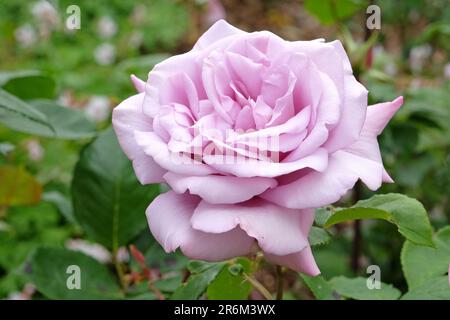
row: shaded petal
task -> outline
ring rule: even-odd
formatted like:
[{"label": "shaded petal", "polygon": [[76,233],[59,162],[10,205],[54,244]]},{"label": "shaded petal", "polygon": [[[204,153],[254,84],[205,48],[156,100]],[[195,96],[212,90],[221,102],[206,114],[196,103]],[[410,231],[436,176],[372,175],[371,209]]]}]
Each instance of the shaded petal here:
[{"label": "shaded petal", "polygon": [[340,150],[330,155],[327,169],[323,172],[314,171],[289,184],[278,186],[277,188],[268,190],[260,196],[265,199],[285,207],[298,209],[319,207],[333,203],[337,201],[350,189],[351,189],[359,178],[371,189],[374,190],[380,186],[382,181],[383,168],[381,164],[375,161],[355,155],[351,153]]},{"label": "shaded petal", "polygon": [[193,229],[190,224],[190,219],[193,212],[200,200],[199,197],[186,194],[181,195],[171,191],[160,195],[149,205],[146,214],[151,232],[155,238],[163,247],[166,252],[170,252],[175,251],[179,246],[183,253],[190,258],[212,261],[220,261],[250,253],[254,240],[247,236],[242,230],[236,229],[219,234],[211,233],[206,233]]},{"label": "shaded petal", "polygon": [[202,200],[195,210],[191,220],[192,225],[194,229],[210,233],[220,233],[232,230],[239,226],[242,229],[251,237],[255,238],[263,251],[278,255],[286,255],[303,250],[308,244],[308,232],[304,232],[310,227],[311,218],[314,214],[312,210],[292,210],[272,204],[261,199],[256,198],[240,205],[214,205]]},{"label": "shaded petal", "polygon": [[168,171],[169,171],[181,174],[192,175],[207,175],[217,173],[217,171],[202,163],[200,159],[194,159],[181,153],[170,152],[166,143],[153,132],[147,132],[135,131],[134,133],[136,142],[148,156],[151,156],[155,162]]},{"label": "shaded petal", "polygon": [[125,100],[121,103],[113,110],[112,119],[113,127],[117,136],[120,146],[132,163],[137,177],[142,184],[155,183],[164,181],[162,177],[166,170],[162,169],[159,165],[154,162],[152,158],[145,154],[134,138],[134,130],[148,131],[152,131],[152,119],[143,114],[142,109],[142,105],[144,94],[140,93]]},{"label": "shaded petal", "polygon": [[207,202],[215,204],[228,204],[246,201],[270,188],[276,187],[277,183],[276,179],[258,177],[252,178],[243,178],[228,176],[211,175],[202,177],[190,176],[185,176],[169,172],[165,174],[164,178],[171,188],[178,193],[183,193],[189,190],[189,193],[197,195]]},{"label": "shaded petal", "polygon": [[[240,177],[275,177],[293,172],[305,168],[310,168],[319,171],[323,171],[327,168],[328,160],[328,152],[324,149],[320,148],[311,154],[298,160],[291,162],[275,162],[261,161],[254,159],[237,156],[218,155],[204,155],[203,160],[211,167],[223,172]],[[270,154],[268,159],[271,159]]]},{"label": "shaded petal", "polygon": [[344,75],[343,83],[344,87],[343,90],[341,116],[337,126],[330,131],[330,135],[325,145],[326,148],[331,152],[338,150],[348,145],[357,140],[364,124],[366,118],[368,91],[362,84],[357,81],[353,74],[353,71],[347,55],[340,41],[337,40],[330,43],[334,47],[342,62]]},{"label": "shaded petal", "polygon": [[287,267],[298,272],[301,272],[310,276],[316,276],[320,274],[320,271],[316,263],[310,247],[309,246],[302,250],[302,251],[287,255],[282,256],[269,254],[265,254],[266,260],[274,264],[275,264]]}]

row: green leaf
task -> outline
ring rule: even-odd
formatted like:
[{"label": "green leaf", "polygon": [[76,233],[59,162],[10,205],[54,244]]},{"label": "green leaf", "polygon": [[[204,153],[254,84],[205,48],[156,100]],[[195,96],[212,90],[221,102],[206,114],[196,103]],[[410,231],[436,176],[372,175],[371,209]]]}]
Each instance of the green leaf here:
[{"label": "green leaf", "polygon": [[99,135],[97,139],[83,150],[74,172],[74,178],[72,184],[72,196],[74,208],[74,216],[81,226],[91,238],[111,249],[116,249],[120,246],[125,245],[147,227],[145,215],[145,210],[153,199],[159,192],[158,185],[142,186],[136,178],[130,162],[121,150],[115,135],[112,129],[109,129]]},{"label": "green leaf", "polygon": [[194,273],[189,277],[188,281],[178,288],[171,297],[171,300],[195,300],[199,298],[206,290],[208,286],[218,275],[226,265],[226,263],[206,263],[202,267],[201,263],[198,263],[195,268],[196,271],[201,271],[198,273]]},{"label": "green leaf", "polygon": [[50,192],[46,192],[42,195],[42,199],[48,202],[53,204],[58,210],[67,220],[67,221],[72,223],[75,224],[77,223],[75,217],[74,219],[73,211],[72,202],[65,196],[61,193],[57,191],[48,191]]},{"label": "green leaf", "polygon": [[315,218],[314,222],[317,226],[322,227],[323,227],[326,222],[333,213],[334,211],[334,207],[329,206],[325,207],[319,208],[315,210]]},{"label": "green leaf", "polygon": [[361,300],[395,300],[399,298],[401,294],[399,290],[392,286],[381,282],[381,289],[369,289],[367,286],[367,279],[362,277],[352,278],[347,278],[343,276],[339,276],[331,279],[330,284],[334,290],[344,297],[352,299]]},{"label": "green leaf", "polygon": [[327,230],[317,227],[313,226],[310,230],[309,237],[309,242],[311,246],[323,245],[327,243],[331,240],[331,236],[329,232]]},{"label": "green leaf", "polygon": [[336,296],[333,293],[333,289],[324,277],[320,275],[314,277],[310,276],[300,273],[300,276],[307,286],[311,291],[316,299],[321,300],[336,300]]},{"label": "green leaf", "polygon": [[353,207],[335,212],[325,223],[326,228],[338,223],[358,219],[382,219],[390,222],[396,225],[400,233],[407,239],[415,244],[433,247],[432,232],[432,228],[428,219],[427,213],[422,204],[418,201],[401,194],[390,193],[392,194],[376,195],[366,200],[358,201]]},{"label": "green leaf", "polygon": [[55,97],[56,93],[56,83],[52,78],[44,75],[38,71],[15,71],[13,72],[0,72],[0,85],[3,89],[20,98],[25,100],[42,98],[43,99],[51,99]]},{"label": "green leaf", "polygon": [[[406,241],[403,247],[401,255],[402,269],[408,285],[409,290],[413,291],[417,288],[421,288],[420,291],[424,291],[427,284],[447,274],[450,263],[450,225],[439,230],[433,238],[437,248],[429,248],[415,245],[409,241]],[[447,282],[448,289],[450,290],[450,286]]]},{"label": "green leaf", "polygon": [[8,165],[2,165],[0,168],[0,205],[6,206],[27,205],[38,203],[41,197],[42,187],[35,178],[21,167],[15,167]]},{"label": "green leaf", "polygon": [[[32,107],[32,106],[7,92],[1,89],[0,90],[0,123],[9,128],[28,133],[38,134],[42,132],[48,135],[54,135],[54,130],[48,121],[46,115]],[[32,132],[28,132],[28,128],[32,128]]]},{"label": "green leaf", "polygon": [[450,285],[448,276],[438,276],[440,277],[433,278],[409,291],[400,299],[404,300],[450,300]]},{"label": "green leaf", "polygon": [[[38,290],[48,298],[53,299],[118,299],[122,298],[117,281],[109,271],[107,267],[101,264],[94,259],[81,253],[62,248],[44,247],[39,247],[31,256],[29,260],[29,266],[25,271],[31,282],[34,283]],[[67,268],[72,265],[78,266],[80,271],[80,289],[68,289],[67,284],[68,278],[75,273],[67,273]]]},{"label": "green leaf", "polygon": [[44,127],[39,123],[32,122],[25,126],[23,126],[21,122],[12,122],[7,125],[10,129],[40,136],[53,138],[66,139],[77,139],[90,138],[96,135],[96,127],[91,121],[87,119],[81,111],[60,106],[49,100],[36,100],[30,103],[34,108],[46,117],[46,121],[50,124],[50,127]]},{"label": "green leaf", "polygon": [[[246,300],[248,297],[252,289],[252,285],[246,280],[242,274],[242,272],[249,274],[252,272],[252,264],[250,260],[246,258],[239,258],[228,268],[223,268],[218,275],[208,287],[207,294],[208,299],[213,300]],[[234,272],[238,270],[239,268],[241,272]]]},{"label": "green leaf", "polygon": [[319,1],[315,0],[306,0],[304,5],[306,10],[312,15],[316,17],[321,23],[325,24],[329,24],[340,21],[346,18],[353,16],[358,10],[362,9],[365,5],[365,1],[353,0],[323,0]]}]

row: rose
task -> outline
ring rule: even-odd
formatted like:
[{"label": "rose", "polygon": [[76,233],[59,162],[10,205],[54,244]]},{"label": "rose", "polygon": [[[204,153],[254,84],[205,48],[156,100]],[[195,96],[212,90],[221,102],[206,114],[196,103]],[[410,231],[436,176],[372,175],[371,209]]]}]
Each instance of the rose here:
[{"label": "rose", "polygon": [[197,259],[216,261],[251,253],[258,246],[269,261],[312,275],[319,274],[308,241],[308,234],[314,219],[314,208],[336,202],[360,179],[372,190],[379,188],[382,182],[393,182],[383,167],[377,137],[402,103],[402,98],[367,107],[367,90],[354,78],[349,60],[340,42],[326,43],[320,40],[288,42],[269,32],[246,33],[220,20],[202,36],[190,52],[172,57],[155,66],[145,83],[132,76],[133,82],[140,93],[123,101],[113,112],[113,124],[121,146],[132,162],[138,178],[142,184],[165,182],[173,189],[158,196],[146,211],[151,232],[168,253],[179,248],[185,255]]}]

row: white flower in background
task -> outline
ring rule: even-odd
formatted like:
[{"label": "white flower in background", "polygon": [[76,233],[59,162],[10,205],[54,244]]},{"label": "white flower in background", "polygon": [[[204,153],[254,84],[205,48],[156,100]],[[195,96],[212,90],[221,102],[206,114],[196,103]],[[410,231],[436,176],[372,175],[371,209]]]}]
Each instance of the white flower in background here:
[{"label": "white flower in background", "polygon": [[66,248],[72,250],[81,252],[93,258],[102,263],[107,263],[111,262],[111,255],[109,251],[103,246],[99,244],[95,243],[91,243],[81,239],[71,239],[66,242]]},{"label": "white flower in background", "polygon": [[142,45],[144,38],[143,33],[140,31],[133,31],[129,39],[129,45],[134,48],[138,48]]},{"label": "white flower in background", "polygon": [[73,102],[73,98],[72,93],[68,90],[64,90],[59,96],[57,100],[59,105],[68,108],[72,107]]},{"label": "white flower in background", "polygon": [[59,26],[60,20],[59,14],[52,4],[45,0],[42,0],[35,2],[31,9],[31,12],[34,18],[38,21],[39,25],[39,29],[40,35],[44,38],[48,38],[53,30]]},{"label": "white flower in background", "polygon": [[111,17],[107,16],[102,16],[98,22],[97,27],[97,32],[100,37],[106,39],[108,39],[112,37],[117,33],[118,29],[118,27],[116,23]]},{"label": "white flower in background", "polygon": [[60,20],[59,15],[56,9],[49,2],[44,0],[39,0],[41,1],[38,1],[33,5],[31,10],[32,14],[38,21],[54,27],[58,25]]},{"label": "white flower in background", "polygon": [[101,65],[109,65],[113,63],[115,59],[116,51],[115,47],[111,44],[107,43],[103,43],[96,48],[94,52],[94,57],[97,63]]},{"label": "white flower in background", "polygon": [[385,65],[384,69],[384,72],[389,75],[392,76],[398,75],[397,74],[398,70],[396,64],[393,62],[389,62]]},{"label": "white flower in background", "polygon": [[446,79],[450,79],[450,63],[447,63],[444,67],[444,76]]},{"label": "white flower in background", "polygon": [[37,37],[35,29],[30,24],[26,24],[16,29],[14,34],[15,36],[16,41],[23,47],[29,47],[36,43],[37,39]]},{"label": "white flower in background", "polygon": [[87,117],[93,121],[98,122],[104,121],[110,116],[111,110],[111,104],[107,96],[92,96],[87,103],[84,110]]},{"label": "white flower in background", "polygon": [[132,13],[130,17],[131,22],[136,25],[140,25],[144,24],[147,18],[147,9],[145,5],[143,4],[139,4],[135,6]]},{"label": "white flower in background", "polygon": [[417,46],[412,48],[409,55],[409,65],[410,69],[414,72],[421,72],[427,59],[431,56],[432,52],[432,48],[429,44],[425,44],[423,45]]},{"label": "white flower in background", "polygon": [[34,293],[35,293],[36,289],[34,285],[30,283],[27,283],[24,287],[22,292],[11,292],[7,298],[7,300],[31,300]]},{"label": "white flower in background", "polygon": [[414,78],[409,84],[409,89],[412,90],[416,90],[421,88],[422,86],[422,82],[420,78]]},{"label": "white flower in background", "polygon": [[130,255],[126,247],[120,247],[117,252],[117,260],[122,263],[129,262],[130,258]]},{"label": "white flower in background", "polygon": [[373,51],[372,52],[375,59],[378,56],[380,56],[384,54],[385,52],[385,50],[383,46],[378,44],[373,47]]},{"label": "white flower in background", "polygon": [[30,139],[25,142],[25,147],[27,151],[29,158],[34,161],[38,161],[42,160],[43,157],[45,152],[44,149],[40,143],[37,139]]}]

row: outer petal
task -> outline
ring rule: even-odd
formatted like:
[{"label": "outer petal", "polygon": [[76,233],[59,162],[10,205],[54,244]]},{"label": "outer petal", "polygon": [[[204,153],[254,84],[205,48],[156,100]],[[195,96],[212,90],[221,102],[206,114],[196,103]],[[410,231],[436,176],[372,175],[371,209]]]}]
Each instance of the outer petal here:
[{"label": "outer petal", "polygon": [[280,265],[285,266],[295,271],[304,273],[310,276],[315,276],[320,274],[320,271],[316,263],[314,258],[310,247],[308,246],[300,252],[294,253],[289,255],[281,256],[274,255],[270,254],[265,254],[266,259],[270,262],[276,264]]},{"label": "outer petal", "polygon": [[140,93],[144,92],[145,90],[145,82],[140,79],[133,74],[130,77],[133,84],[136,90]]},{"label": "outer petal", "polygon": [[360,177],[372,190],[378,188],[381,184],[383,168],[380,163],[341,150],[336,152],[330,156],[327,169],[323,172],[312,172],[291,183],[267,191],[261,195],[261,197],[272,202],[285,207],[298,209],[319,207],[325,205],[338,201],[348,190],[352,188]]},{"label": "outer petal", "polygon": [[227,37],[240,34],[244,34],[245,32],[229,24],[225,20],[221,19],[214,23],[198,40],[193,49],[194,50],[201,50],[214,43]]},{"label": "outer petal", "polygon": [[303,208],[323,206],[339,200],[356,182],[359,178],[372,190],[378,189],[383,181],[392,183],[392,180],[384,169],[378,144],[376,137],[381,133],[391,118],[403,103],[403,98],[399,97],[393,101],[370,106],[367,112],[367,116],[359,139],[348,147],[336,152],[330,156],[329,165],[324,173],[314,172],[306,175],[293,183],[280,186],[275,189],[266,191],[261,197],[278,204],[293,208]]},{"label": "outer petal", "polygon": [[164,178],[171,188],[178,193],[183,193],[189,190],[189,193],[197,195],[207,202],[215,204],[228,204],[246,201],[270,188],[276,187],[277,183],[276,179],[258,177],[250,178],[243,178],[228,176],[211,175],[207,176],[185,176],[169,172],[165,174]]},{"label": "outer petal", "polygon": [[156,183],[164,181],[162,177],[166,171],[154,162],[152,158],[146,155],[136,142],[134,135],[134,130],[148,131],[152,131],[152,119],[144,115],[142,111],[142,105],[144,94],[140,93],[125,100],[121,103],[113,110],[112,119],[113,126],[117,136],[119,143],[127,156],[132,161],[135,172],[141,184]]},{"label": "outer petal", "polygon": [[191,215],[201,198],[187,194],[181,195],[170,191],[160,195],[151,203],[146,212],[147,217],[150,229],[154,237],[164,248],[166,252],[175,251],[179,246],[183,254],[193,259],[199,259],[211,261],[219,261],[250,253],[255,240],[246,235],[243,231],[237,228],[229,231],[218,234],[201,232],[192,228],[190,222]]},{"label": "outer petal", "polygon": [[341,117],[339,123],[331,132],[328,140],[325,146],[330,152],[337,150],[350,144],[358,139],[360,133],[366,118],[368,90],[361,84],[357,81],[353,74],[352,68],[346,53],[340,41],[336,40],[331,43],[335,48],[343,63],[344,81],[344,87],[343,106],[341,112]]},{"label": "outer petal", "polygon": [[272,204],[261,199],[254,199],[242,205],[213,205],[203,201],[197,207],[191,220],[192,225],[194,229],[212,233],[220,233],[235,229],[238,226],[246,232],[250,237],[255,238],[263,251],[269,253],[277,255],[285,255],[300,251],[308,246],[308,242],[307,238],[310,225],[313,214],[312,210],[291,210]]}]

